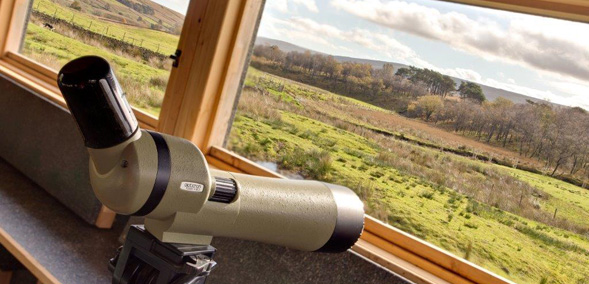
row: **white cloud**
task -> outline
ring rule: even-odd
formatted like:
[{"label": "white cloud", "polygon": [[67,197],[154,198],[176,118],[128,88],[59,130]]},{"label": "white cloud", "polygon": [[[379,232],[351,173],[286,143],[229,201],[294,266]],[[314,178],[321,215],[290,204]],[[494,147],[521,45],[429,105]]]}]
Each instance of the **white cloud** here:
[{"label": "white cloud", "polygon": [[315,0],[292,0],[293,3],[302,5],[306,7],[309,11],[316,13],[320,12],[319,11],[317,6]]},{"label": "white cloud", "polygon": [[589,77],[589,25],[543,18],[521,17],[512,19],[507,29],[491,21],[475,21],[464,14],[455,12],[443,13],[435,9],[416,4],[399,1],[385,2],[378,0],[332,0],[332,5],[349,13],[382,26],[409,33],[426,38],[446,43],[457,49],[471,53],[489,60],[499,60],[515,64],[522,64],[540,71],[567,75],[586,81]]},{"label": "white cloud", "polygon": [[473,70],[469,69],[459,68],[454,68],[456,69],[452,69],[436,70],[447,75],[458,78],[474,82],[478,82],[478,83],[482,82],[482,76],[477,72]]},{"label": "white cloud", "polygon": [[558,78],[549,81],[549,85],[553,87],[557,90],[564,93],[571,95],[571,97],[580,97],[578,98],[584,97],[583,102],[584,100],[584,105],[589,105],[589,100],[586,98],[589,97],[589,83],[582,81],[570,78]]},{"label": "white cloud", "polygon": [[[331,25],[319,23],[309,18],[294,17],[284,20],[273,18],[265,19],[265,29],[270,30],[274,30],[276,34],[280,34],[290,38],[305,39],[331,47],[337,50],[344,51],[350,55],[354,55],[352,50],[348,47],[340,48],[340,45],[335,46],[333,41],[338,40],[359,45],[373,52],[376,52],[387,57],[403,63],[410,64],[425,68],[432,68],[433,66],[420,58],[411,48],[401,43],[395,39],[385,34],[372,32],[367,30],[360,29],[356,29],[345,31]],[[277,26],[282,26],[287,28],[281,28]]]},{"label": "white cloud", "polygon": [[267,7],[265,8],[271,8],[279,11],[284,13],[288,12],[288,5],[287,0],[272,0],[267,2]]},{"label": "white cloud", "polygon": [[287,24],[292,28],[296,30],[304,31],[308,31],[310,33],[322,36],[340,38],[343,32],[339,29],[331,25],[321,24],[309,18],[294,17],[287,20]]},{"label": "white cloud", "polygon": [[163,6],[171,9],[183,15],[186,15],[187,9],[189,2],[189,0],[155,0],[153,1]]},{"label": "white cloud", "polygon": [[316,4],[315,0],[270,0],[272,1],[267,1],[267,7],[265,8],[270,8],[274,9],[283,13],[285,13],[289,12],[289,6],[291,10],[292,8],[293,7],[288,4],[290,3],[295,5],[292,6],[300,5],[304,6],[307,9],[312,12],[316,13],[320,12]]}]

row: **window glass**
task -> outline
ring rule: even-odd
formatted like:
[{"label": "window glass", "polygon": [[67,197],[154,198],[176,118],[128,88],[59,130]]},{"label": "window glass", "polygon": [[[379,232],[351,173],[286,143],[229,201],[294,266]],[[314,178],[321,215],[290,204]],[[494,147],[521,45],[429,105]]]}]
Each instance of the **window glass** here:
[{"label": "window glass", "polygon": [[172,63],[168,56],[176,50],[186,11],[189,0],[169,1],[159,0],[154,2],[149,0],[34,0],[31,4],[29,19],[20,52],[31,59],[58,71],[68,61],[84,55],[97,55],[106,58],[114,68],[131,104],[156,116],[159,114]]},{"label": "window glass", "polygon": [[518,283],[589,283],[589,189],[589,114],[589,27],[585,24],[437,1],[351,1],[345,0],[323,1],[267,0],[231,130],[226,140],[226,148],[293,179],[317,179],[349,186],[363,199],[367,213],[389,224]]}]

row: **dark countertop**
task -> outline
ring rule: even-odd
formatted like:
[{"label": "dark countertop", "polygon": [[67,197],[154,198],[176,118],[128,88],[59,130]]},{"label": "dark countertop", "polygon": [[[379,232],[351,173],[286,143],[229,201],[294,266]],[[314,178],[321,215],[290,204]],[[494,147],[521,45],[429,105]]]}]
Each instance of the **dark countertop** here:
[{"label": "dark countertop", "polygon": [[46,269],[62,283],[110,283],[111,275],[107,268],[107,260],[112,257],[119,245],[117,240],[119,236],[122,226],[120,221],[116,224],[117,228],[109,230],[98,229],[84,221],[23,175],[6,162],[0,158],[0,227],[8,234]]}]

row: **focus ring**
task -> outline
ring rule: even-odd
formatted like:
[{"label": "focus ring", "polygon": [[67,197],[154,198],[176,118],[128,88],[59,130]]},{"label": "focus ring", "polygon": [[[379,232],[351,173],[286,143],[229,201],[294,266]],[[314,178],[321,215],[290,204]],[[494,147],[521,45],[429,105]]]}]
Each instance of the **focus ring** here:
[{"label": "focus ring", "polygon": [[234,180],[229,178],[215,177],[215,191],[213,195],[209,198],[209,202],[210,201],[225,203],[231,203],[234,199],[237,193],[237,185]]}]

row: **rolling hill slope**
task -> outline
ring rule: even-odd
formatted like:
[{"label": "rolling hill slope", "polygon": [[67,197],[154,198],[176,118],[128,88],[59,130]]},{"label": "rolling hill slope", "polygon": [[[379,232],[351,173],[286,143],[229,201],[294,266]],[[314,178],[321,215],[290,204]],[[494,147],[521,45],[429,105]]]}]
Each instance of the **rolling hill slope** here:
[{"label": "rolling hill slope", "polygon": [[[487,99],[492,101],[499,97],[502,97],[510,100],[516,103],[526,103],[529,99],[529,101],[553,104],[547,101],[517,93],[481,84],[481,87]],[[297,45],[288,42],[262,37],[258,37],[256,40],[256,44],[269,45],[275,45],[285,52],[295,51],[300,52],[310,51],[312,53],[327,54],[325,53],[319,52],[301,47]],[[395,70],[405,67],[410,67],[407,65],[394,62],[390,62],[375,60],[333,55],[339,62],[348,62],[367,63],[371,65],[375,68],[381,68],[386,63],[393,63]],[[458,86],[462,81],[468,81],[455,77],[452,78]]]},{"label": "rolling hill slope", "polygon": [[[75,0],[81,5],[81,11],[102,18],[112,21],[135,26],[159,30],[174,34],[179,34],[184,20],[184,15],[181,14],[161,5],[149,0]],[[69,7],[75,1],[69,0],[55,0],[54,3],[62,6]]]}]

